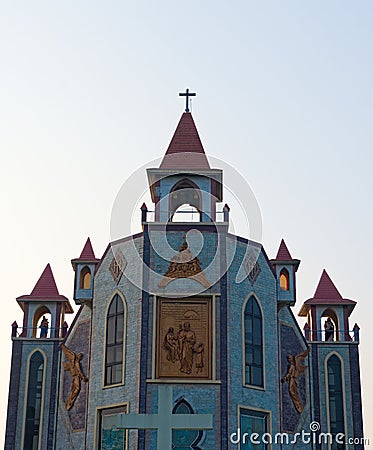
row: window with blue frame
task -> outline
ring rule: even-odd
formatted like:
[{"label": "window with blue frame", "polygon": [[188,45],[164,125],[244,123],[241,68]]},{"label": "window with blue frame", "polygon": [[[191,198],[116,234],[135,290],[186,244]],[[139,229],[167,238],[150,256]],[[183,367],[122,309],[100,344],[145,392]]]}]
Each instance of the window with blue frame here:
[{"label": "window with blue frame", "polygon": [[119,384],[123,382],[123,369],[124,347],[124,322],[125,318],[123,301],[117,293],[111,301],[108,311],[106,321],[106,338],[105,361],[105,386],[114,385]]},{"label": "window with blue frame", "polygon": [[[339,433],[345,433],[344,420],[344,403],[342,379],[341,360],[336,355],[332,355],[328,360],[327,365],[328,386],[329,406],[329,421],[330,431],[333,436]],[[342,444],[337,444],[333,438],[333,443],[331,447],[332,450],[341,450],[346,447]]]},{"label": "window with blue frame", "polygon": [[257,300],[254,296],[251,296],[246,303],[244,313],[244,361],[245,385],[264,387],[263,362],[264,357],[263,352],[263,322],[262,313]]},{"label": "window with blue frame", "polygon": [[[186,430],[178,429],[172,431],[172,450],[201,450],[198,444],[201,442],[203,435],[203,431],[199,430]],[[173,414],[194,414],[193,408],[191,406],[185,399],[181,399],[175,406],[173,409]]]},{"label": "window with blue frame", "polygon": [[43,387],[44,365],[44,358],[41,352],[37,351],[31,355],[29,364],[28,383],[27,398],[24,443],[24,450],[38,450],[40,437],[41,425],[41,413],[42,407]]},{"label": "window with blue frame", "polygon": [[241,440],[240,445],[242,450],[267,450],[269,445],[262,442],[262,437],[264,434],[269,432],[269,414],[265,412],[257,411],[252,410],[244,408],[240,408],[240,434]]}]

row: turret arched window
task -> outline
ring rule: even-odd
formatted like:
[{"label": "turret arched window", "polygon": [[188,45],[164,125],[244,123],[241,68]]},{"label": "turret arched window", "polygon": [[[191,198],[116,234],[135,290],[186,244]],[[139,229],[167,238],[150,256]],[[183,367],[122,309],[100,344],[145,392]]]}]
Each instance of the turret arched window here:
[{"label": "turret arched window", "polygon": [[43,384],[44,378],[44,372],[45,364],[44,357],[40,351],[36,351],[32,355],[29,362],[28,374],[27,397],[26,412],[24,432],[24,439],[23,448],[26,450],[38,450],[41,432],[42,420],[42,410],[43,392],[44,388]]},{"label": "turret arched window", "polygon": [[[200,443],[203,437],[203,431],[190,429],[186,430],[178,429],[172,430],[172,450],[201,450],[198,444]],[[191,406],[185,399],[180,399],[176,404],[172,412],[174,414],[194,414],[193,408]]]},{"label": "turret arched window", "polygon": [[289,273],[286,269],[282,269],[280,273],[280,289],[286,291],[290,290],[289,289]]},{"label": "turret arched window", "polygon": [[105,360],[105,369],[104,382],[105,386],[114,385],[123,383],[124,361],[125,322],[125,303],[117,293],[111,301],[108,310],[106,320],[106,337]]},{"label": "turret arched window", "polygon": [[264,387],[263,364],[264,366],[263,337],[263,322],[262,313],[257,299],[253,295],[249,297],[246,303],[243,316],[244,342],[244,384],[259,387]]},{"label": "turret arched window", "polygon": [[[342,366],[340,358],[335,353],[327,359],[327,381],[328,403],[328,412],[330,433],[334,436],[339,433],[345,433],[344,418],[344,401],[342,375]],[[337,444],[333,438],[333,443],[331,447],[332,450],[341,450],[346,447],[342,444]]]},{"label": "turret arched window", "polygon": [[87,266],[83,268],[80,273],[80,289],[90,289],[91,287],[91,272],[90,270]]}]

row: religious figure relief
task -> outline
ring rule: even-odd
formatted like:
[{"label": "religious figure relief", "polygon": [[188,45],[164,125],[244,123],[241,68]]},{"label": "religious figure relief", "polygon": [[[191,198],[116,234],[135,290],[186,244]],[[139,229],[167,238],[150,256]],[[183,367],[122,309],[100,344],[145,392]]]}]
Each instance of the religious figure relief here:
[{"label": "religious figure relief", "polygon": [[64,370],[69,371],[72,377],[72,381],[70,393],[66,401],[65,406],[67,410],[70,410],[73,406],[80,392],[81,388],[81,381],[88,382],[88,378],[85,377],[82,372],[80,363],[83,356],[83,354],[81,353],[76,354],[65,346],[63,343],[61,347],[64,353],[69,360],[69,362],[63,362]]},{"label": "religious figure relief", "polygon": [[164,338],[163,348],[166,350],[167,354],[167,360],[172,362],[172,363],[176,362],[179,358],[178,341],[174,333],[174,328],[170,327],[167,333]]},{"label": "religious figure relief", "polygon": [[288,355],[287,358],[289,364],[287,372],[285,376],[281,379],[281,383],[288,382],[289,394],[296,409],[300,413],[302,413],[304,409],[304,406],[298,392],[298,384],[297,380],[306,370],[308,366],[303,365],[304,360],[310,352],[310,347],[302,353],[296,356],[292,355]]},{"label": "religious figure relief", "polygon": [[201,343],[199,344],[198,344],[195,350],[196,356],[195,364],[197,371],[196,369],[196,373],[199,373],[203,371],[204,363],[204,345],[205,344]]},{"label": "religious figure relief", "polygon": [[185,322],[180,324],[178,333],[176,334],[173,327],[170,327],[164,338],[163,348],[167,353],[167,360],[173,363],[179,362],[179,372],[188,375],[192,374],[194,364],[197,374],[203,371],[204,363],[203,364],[204,343],[199,343],[196,345],[196,333],[192,330],[189,322]]},{"label": "religious figure relief", "polygon": [[174,279],[179,278],[191,278],[197,281],[206,288],[210,288],[211,284],[207,279],[201,268],[199,259],[193,255],[188,246],[186,239],[186,235],[185,234],[183,244],[179,248],[178,254],[173,257],[170,262],[169,267],[165,274],[160,281],[158,285],[161,289],[165,287]]},{"label": "religious figure relief", "polygon": [[159,298],[157,303],[157,325],[155,378],[182,379],[211,379],[212,375],[212,302],[210,297],[188,297],[190,298],[174,299]]}]

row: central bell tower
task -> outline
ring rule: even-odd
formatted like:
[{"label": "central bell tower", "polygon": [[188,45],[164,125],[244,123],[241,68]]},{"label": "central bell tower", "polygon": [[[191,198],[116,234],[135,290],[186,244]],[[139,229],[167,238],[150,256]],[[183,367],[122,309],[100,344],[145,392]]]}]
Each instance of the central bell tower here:
[{"label": "central bell tower", "polygon": [[[148,177],[152,200],[155,204],[155,222],[165,223],[170,222],[185,222],[190,221],[206,223],[216,221],[216,203],[222,202],[222,169],[211,169],[192,116],[190,112],[183,112],[174,134],[159,168],[152,168],[147,170]],[[190,211],[194,212],[192,220],[185,220],[190,217]],[[190,209],[185,211],[185,207]]]}]

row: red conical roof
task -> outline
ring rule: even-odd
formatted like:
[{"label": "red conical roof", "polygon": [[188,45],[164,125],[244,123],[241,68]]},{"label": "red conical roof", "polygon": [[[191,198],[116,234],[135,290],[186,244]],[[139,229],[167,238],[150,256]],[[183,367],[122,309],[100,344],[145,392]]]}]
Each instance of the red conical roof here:
[{"label": "red conical roof", "polygon": [[91,242],[89,237],[88,237],[86,242],[80,255],[80,257],[72,260],[73,266],[78,262],[99,262],[100,260],[96,258],[93,249]]},{"label": "red conical roof", "polygon": [[282,239],[280,244],[276,258],[276,260],[283,261],[290,261],[293,259],[285,243],[284,239]]},{"label": "red conical roof", "polygon": [[94,259],[96,259],[95,256],[91,242],[89,236],[80,255],[79,259],[89,260]]},{"label": "red conical roof", "polygon": [[325,269],[324,269],[314,295],[314,299],[342,300],[342,297],[338,290],[329,276]]},{"label": "red conical roof", "polygon": [[51,268],[50,264],[48,263],[36,284],[31,293],[31,296],[41,298],[57,297],[59,294],[57,287]]},{"label": "red conical roof", "polygon": [[68,302],[68,310],[72,310],[68,300],[65,296],[59,294],[59,293],[53,274],[50,264],[48,263],[40,277],[34,287],[30,295],[25,295],[17,298],[17,301],[22,300],[38,300],[59,301]]},{"label": "red conical roof", "polygon": [[159,168],[166,169],[210,169],[210,166],[206,156],[195,124],[191,113],[184,112],[182,115],[165,155]]},{"label": "red conical roof", "polygon": [[325,269],[324,269],[314,295],[312,298],[305,301],[299,313],[300,316],[306,316],[309,310],[312,305],[331,305],[329,306],[338,305],[343,305],[348,306],[348,310],[350,315],[356,304],[356,301],[349,299],[343,298],[342,296],[329,276]]}]

